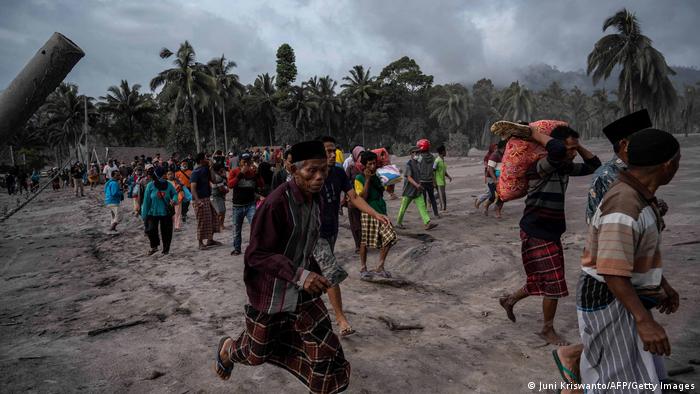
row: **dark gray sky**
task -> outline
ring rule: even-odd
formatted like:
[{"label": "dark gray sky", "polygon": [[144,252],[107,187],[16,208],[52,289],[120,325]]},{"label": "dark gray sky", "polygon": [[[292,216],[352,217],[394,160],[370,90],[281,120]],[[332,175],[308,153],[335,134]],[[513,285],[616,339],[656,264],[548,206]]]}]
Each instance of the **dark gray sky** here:
[{"label": "dark gray sky", "polygon": [[603,35],[602,24],[605,18],[624,6],[638,14],[644,33],[651,37],[670,65],[700,66],[700,35],[697,30],[700,13],[700,1],[688,1],[518,0],[449,0],[434,2],[422,0],[383,1],[359,0],[275,0],[199,0],[2,0],[0,10],[0,89],[4,89],[21,68],[54,31],[62,32],[84,49],[86,55],[66,79],[80,85],[81,91],[93,96],[103,95],[107,88],[123,79],[146,86],[155,73],[170,66],[170,61],[158,58],[160,47],[176,50],[186,38],[193,44],[199,61],[205,62],[223,53],[238,63],[237,71],[243,83],[250,83],[258,73],[275,72],[275,52],[280,44],[287,42],[295,49],[300,80],[328,74],[339,81],[355,63],[370,66],[374,76],[388,63],[404,55],[414,58],[426,73],[434,75],[437,83],[471,81],[486,77],[501,85],[516,79],[518,69],[534,63],[552,64],[563,70],[581,70],[595,41]]}]

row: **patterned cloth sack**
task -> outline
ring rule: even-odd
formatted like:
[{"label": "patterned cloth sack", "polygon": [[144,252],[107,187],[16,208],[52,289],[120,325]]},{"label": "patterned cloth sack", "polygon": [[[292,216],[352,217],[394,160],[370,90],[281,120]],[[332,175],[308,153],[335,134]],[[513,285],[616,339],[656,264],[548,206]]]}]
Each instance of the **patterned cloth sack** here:
[{"label": "patterned cloth sack", "polygon": [[[546,150],[536,142],[522,139],[514,136],[508,140],[504,153],[501,172],[497,186],[497,192],[500,199],[505,202],[517,199],[523,197],[527,194],[528,182],[526,175],[527,170],[536,162],[546,155]],[[548,135],[558,126],[568,126],[566,122],[555,120],[540,120],[528,124],[532,131]]]}]

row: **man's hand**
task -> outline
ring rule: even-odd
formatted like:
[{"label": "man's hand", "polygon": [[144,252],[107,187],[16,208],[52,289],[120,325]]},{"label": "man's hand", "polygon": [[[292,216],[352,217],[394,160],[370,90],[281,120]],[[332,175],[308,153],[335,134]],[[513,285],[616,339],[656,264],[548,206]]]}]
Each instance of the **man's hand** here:
[{"label": "man's hand", "polygon": [[664,355],[669,356],[671,353],[671,349],[669,341],[664,329],[664,328],[651,318],[650,318],[637,323],[637,331],[644,345],[644,350],[656,355]]},{"label": "man's hand", "polygon": [[304,283],[303,288],[305,291],[311,294],[318,294],[326,291],[330,286],[331,288],[331,283],[324,277],[313,272],[311,272],[307,277]]},{"label": "man's hand", "polygon": [[659,313],[663,313],[667,314],[674,313],[678,310],[679,306],[679,294],[669,285],[664,286],[664,291],[667,297],[660,303],[656,307],[659,311]]},{"label": "man's hand", "polygon": [[660,215],[663,216],[667,213],[669,208],[668,207],[667,203],[663,200],[662,199],[658,199],[657,201],[657,205],[659,212]]},{"label": "man's hand", "polygon": [[378,214],[373,217],[381,223],[388,226],[389,225],[391,225],[391,221],[390,220],[387,216],[379,214]]},{"label": "man's hand", "polygon": [[448,175],[447,176],[447,177],[450,183],[452,182],[452,177]]}]

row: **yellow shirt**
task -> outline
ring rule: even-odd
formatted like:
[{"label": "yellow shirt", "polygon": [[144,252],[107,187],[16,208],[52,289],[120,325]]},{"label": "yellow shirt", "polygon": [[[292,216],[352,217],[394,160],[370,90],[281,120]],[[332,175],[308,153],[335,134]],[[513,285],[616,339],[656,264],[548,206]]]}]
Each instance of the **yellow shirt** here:
[{"label": "yellow shirt", "polygon": [[344,161],[344,156],[341,150],[340,149],[336,149],[336,160],[335,158],[336,163],[342,165]]}]

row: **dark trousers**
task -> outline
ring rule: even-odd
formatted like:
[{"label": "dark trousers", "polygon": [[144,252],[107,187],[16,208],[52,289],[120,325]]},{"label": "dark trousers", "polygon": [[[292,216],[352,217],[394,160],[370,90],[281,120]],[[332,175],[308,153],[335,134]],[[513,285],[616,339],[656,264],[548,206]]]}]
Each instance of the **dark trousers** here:
[{"label": "dark trousers", "polygon": [[362,228],[361,221],[361,211],[354,207],[348,206],[348,216],[350,227],[354,241],[355,241],[356,249],[359,249],[360,245]]},{"label": "dark trousers", "polygon": [[423,194],[427,204],[428,200],[432,206],[433,210],[435,216],[439,216],[438,206],[434,191],[434,186],[432,182],[419,182],[424,189]]},{"label": "dark trousers", "polygon": [[442,210],[446,210],[446,195],[445,186],[439,186],[438,184],[437,189],[438,193]]},{"label": "dark trousers", "polygon": [[188,201],[183,200],[181,203],[181,212],[182,222],[186,222],[188,210],[189,210],[190,202]]},{"label": "dark trousers", "polygon": [[[171,245],[173,230],[173,220],[171,216],[148,216],[146,219],[146,232],[149,239],[151,248],[157,248],[160,244],[160,240],[162,237],[163,249],[163,253],[168,253]],[[160,226],[160,238],[159,238],[158,230]]]}]

